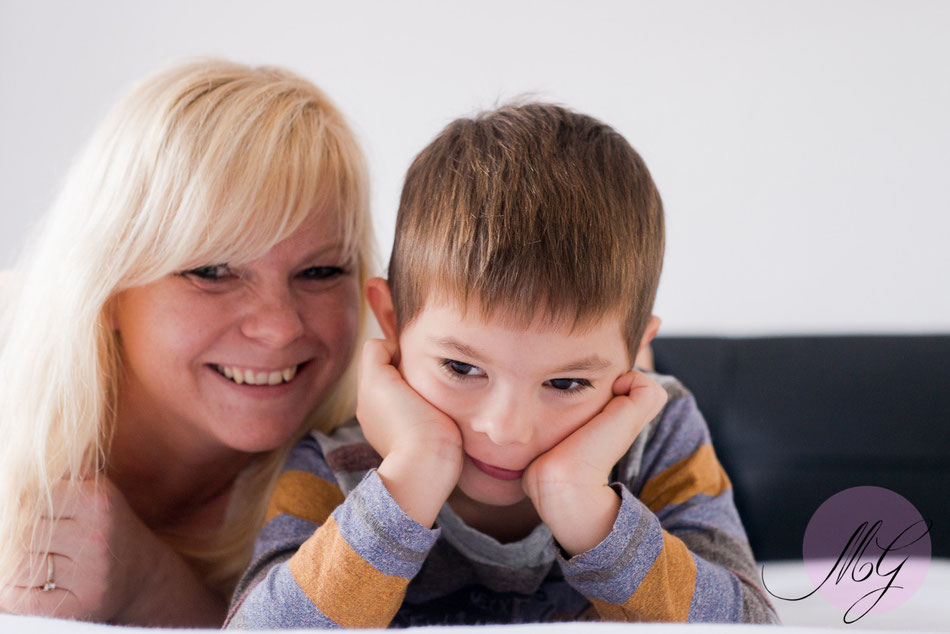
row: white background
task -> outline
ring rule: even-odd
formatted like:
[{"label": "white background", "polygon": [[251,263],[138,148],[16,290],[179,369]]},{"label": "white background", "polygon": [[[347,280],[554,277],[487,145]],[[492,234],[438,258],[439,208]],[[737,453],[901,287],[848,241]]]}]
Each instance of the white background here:
[{"label": "white background", "polygon": [[773,1],[757,0],[656,2],[474,1],[169,1],[0,1],[0,268],[11,266],[31,224],[49,205],[72,157],[110,105],[134,81],[170,61],[206,55],[287,66],[315,81],[342,107],[365,145],[373,181],[373,206],[383,261],[388,257],[402,175],[414,155],[451,119],[527,93],[595,115],[621,131],[648,161],[667,209],[668,249],[656,312],[665,319],[663,332],[740,334],[950,331],[950,255],[946,246],[950,223],[950,1]]}]

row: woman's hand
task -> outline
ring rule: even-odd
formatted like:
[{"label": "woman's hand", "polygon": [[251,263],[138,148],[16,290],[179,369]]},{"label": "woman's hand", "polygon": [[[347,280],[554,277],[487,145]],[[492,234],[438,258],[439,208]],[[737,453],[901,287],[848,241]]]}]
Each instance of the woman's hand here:
[{"label": "woman's hand", "polygon": [[[30,552],[21,565],[15,586],[0,589],[0,609],[11,612],[102,622],[168,625],[179,623],[178,616],[193,608],[203,617],[196,620],[218,627],[222,623],[225,605],[205,588],[176,553],[156,536],[134,513],[119,490],[103,475],[95,480],[61,482],[53,487],[54,517],[43,518],[38,535],[50,534],[49,551]],[[184,602],[176,604],[170,600],[176,597]],[[194,616],[185,623],[196,623]]]},{"label": "woman's hand", "polygon": [[366,439],[384,459],[377,471],[388,491],[408,515],[424,526],[431,527],[439,510],[457,484],[462,465],[462,436],[455,422],[423,398],[407,384],[397,368],[398,346],[389,340],[370,339],[364,345],[360,360],[358,376],[358,397],[356,414]]}]

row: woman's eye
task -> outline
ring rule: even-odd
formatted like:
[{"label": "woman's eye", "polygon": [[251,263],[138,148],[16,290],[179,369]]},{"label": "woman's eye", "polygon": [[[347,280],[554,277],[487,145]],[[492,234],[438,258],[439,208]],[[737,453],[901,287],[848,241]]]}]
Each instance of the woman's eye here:
[{"label": "woman's eye", "polygon": [[227,264],[214,264],[195,268],[183,272],[183,275],[198,278],[205,281],[220,281],[228,278],[232,274]]},{"label": "woman's eye", "polygon": [[443,360],[443,366],[447,368],[451,374],[460,377],[464,376],[467,377],[484,376],[486,372],[477,366],[452,360]]},{"label": "woman's eye", "polygon": [[561,378],[547,380],[545,384],[559,391],[566,392],[576,392],[588,388],[592,386],[589,380],[585,379]]},{"label": "woman's eye", "polygon": [[301,276],[309,280],[323,280],[338,277],[346,273],[342,267],[332,266],[313,266],[315,267],[310,267],[301,272]]}]

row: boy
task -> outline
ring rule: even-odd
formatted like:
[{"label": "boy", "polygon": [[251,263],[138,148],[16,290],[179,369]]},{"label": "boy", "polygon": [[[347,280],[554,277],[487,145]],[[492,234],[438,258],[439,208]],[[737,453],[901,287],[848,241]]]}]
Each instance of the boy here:
[{"label": "boy", "polygon": [[238,587],[228,624],[232,627],[346,627],[566,620],[776,621],[755,580],[755,564],[733,503],[729,480],[718,463],[694,399],[673,379],[630,370],[638,351],[654,337],[660,322],[650,314],[660,274],[664,241],[662,204],[645,164],[621,136],[599,121],[550,104],[511,106],[450,124],[416,159],[408,172],[401,200],[388,280],[369,280],[366,295],[386,338],[367,342],[360,359],[357,420],[327,435],[314,433],[296,446],[277,485],[252,563]]}]

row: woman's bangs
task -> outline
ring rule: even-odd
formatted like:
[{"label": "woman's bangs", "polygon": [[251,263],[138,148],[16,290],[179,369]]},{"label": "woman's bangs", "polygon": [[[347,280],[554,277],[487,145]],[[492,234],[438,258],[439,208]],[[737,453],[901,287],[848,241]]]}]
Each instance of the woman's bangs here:
[{"label": "woman's bangs", "polygon": [[246,144],[240,156],[234,157],[233,166],[223,178],[211,179],[200,175],[217,190],[207,197],[212,203],[212,217],[206,228],[207,233],[191,256],[199,262],[247,262],[263,256],[273,246],[291,235],[314,213],[335,214],[335,224],[341,228],[341,239],[349,252],[357,255],[360,215],[353,206],[359,189],[350,174],[352,170],[339,150],[337,141],[325,133],[325,126],[299,125],[304,121],[300,120],[279,139],[265,139]]}]

